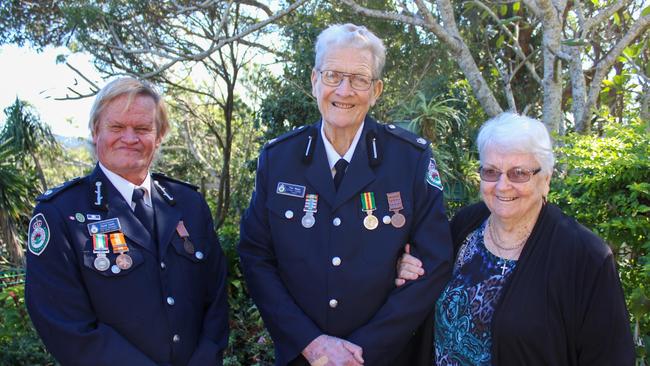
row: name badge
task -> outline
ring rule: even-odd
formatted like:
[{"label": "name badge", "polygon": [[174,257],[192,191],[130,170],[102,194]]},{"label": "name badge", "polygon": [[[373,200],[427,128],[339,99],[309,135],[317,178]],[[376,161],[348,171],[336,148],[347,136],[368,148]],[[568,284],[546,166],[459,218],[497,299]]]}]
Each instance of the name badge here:
[{"label": "name badge", "polygon": [[88,224],[87,227],[90,235],[108,233],[117,231],[121,231],[121,226],[118,218],[109,219]]},{"label": "name badge", "polygon": [[283,182],[278,182],[277,188],[275,193],[290,196],[300,198],[304,198],[306,190],[306,187],[304,186]]}]

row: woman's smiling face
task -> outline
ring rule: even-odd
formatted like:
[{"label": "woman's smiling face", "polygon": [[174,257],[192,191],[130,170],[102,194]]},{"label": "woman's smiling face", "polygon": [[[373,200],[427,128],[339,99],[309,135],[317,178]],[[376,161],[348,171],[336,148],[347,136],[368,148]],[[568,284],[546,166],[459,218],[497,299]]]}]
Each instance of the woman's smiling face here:
[{"label": "woman's smiling face", "polygon": [[482,167],[494,169],[502,172],[497,182],[489,182],[481,180],[480,187],[481,196],[493,215],[497,216],[500,220],[514,222],[528,218],[532,215],[536,215],[543,202],[543,197],[548,196],[550,177],[542,173],[531,176],[529,181],[522,183],[514,183],[510,181],[505,173],[510,169],[517,167],[532,170],[539,168],[539,164],[532,153],[508,153],[492,147],[487,147],[481,161]]}]

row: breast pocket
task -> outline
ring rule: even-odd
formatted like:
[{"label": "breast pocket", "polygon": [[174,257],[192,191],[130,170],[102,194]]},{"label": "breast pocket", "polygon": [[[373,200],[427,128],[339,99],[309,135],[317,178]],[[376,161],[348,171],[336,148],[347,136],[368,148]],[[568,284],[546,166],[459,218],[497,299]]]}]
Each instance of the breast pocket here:
[{"label": "breast pocket", "polygon": [[266,204],[274,251],[279,258],[299,258],[304,256],[310,245],[316,244],[313,238],[318,230],[318,226],[323,225],[324,220],[319,217],[316,211],[311,227],[307,221],[303,225],[305,199],[285,196],[278,196],[269,199]]},{"label": "breast pocket", "polygon": [[210,254],[209,247],[210,244],[207,237],[193,237],[191,236],[185,239],[175,234],[171,244],[176,255],[189,262],[187,263],[193,263],[197,264],[205,262]]}]

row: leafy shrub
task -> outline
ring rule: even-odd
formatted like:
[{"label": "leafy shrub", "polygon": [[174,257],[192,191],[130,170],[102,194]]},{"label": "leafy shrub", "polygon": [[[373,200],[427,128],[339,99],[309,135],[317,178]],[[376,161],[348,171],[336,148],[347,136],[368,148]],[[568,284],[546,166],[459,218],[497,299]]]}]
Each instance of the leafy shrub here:
[{"label": "leafy shrub", "polygon": [[19,365],[24,366],[35,365],[44,366],[55,365],[55,361],[47,352],[31,323],[24,304],[24,285],[14,285],[0,290],[0,365],[12,366]]},{"label": "leafy shrub", "polygon": [[558,203],[564,211],[595,232],[609,244],[615,253],[628,307],[632,317],[638,356],[647,360],[650,353],[650,172],[650,137],[643,123],[637,120],[629,125],[611,123],[604,125],[603,136],[595,136],[571,134],[560,140],[565,145],[558,148],[558,165],[566,172],[553,182],[550,199]]}]

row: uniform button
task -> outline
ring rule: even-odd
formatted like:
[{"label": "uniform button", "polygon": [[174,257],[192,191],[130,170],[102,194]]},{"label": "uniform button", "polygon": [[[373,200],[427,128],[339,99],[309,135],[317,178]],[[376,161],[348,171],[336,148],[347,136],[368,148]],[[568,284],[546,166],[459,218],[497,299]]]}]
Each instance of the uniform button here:
[{"label": "uniform button", "polygon": [[392,130],[396,128],[396,126],[392,124],[390,124],[389,123],[388,128]]},{"label": "uniform button", "polygon": [[294,215],[293,211],[289,210],[285,211],[285,217],[288,219],[292,219]]},{"label": "uniform button", "polygon": [[333,220],[333,225],[338,227],[339,226],[341,225],[341,219],[339,217],[335,217]]},{"label": "uniform button", "polygon": [[167,297],[166,301],[168,304],[168,305],[172,306],[176,303],[175,302],[174,298],[170,296],[171,297]]},{"label": "uniform button", "polygon": [[390,216],[386,215],[382,218],[383,223],[387,225],[391,223],[391,219]]},{"label": "uniform button", "polygon": [[204,258],[204,254],[200,251],[198,251],[195,253],[195,257],[199,260],[203,259]]},{"label": "uniform button", "polygon": [[339,266],[341,263],[341,258],[339,257],[333,257],[332,260],[332,265],[335,266]]},{"label": "uniform button", "polygon": [[416,140],[419,144],[425,145],[423,144],[426,144],[426,140],[424,138],[420,137]]},{"label": "uniform button", "polygon": [[329,306],[332,308],[336,308],[338,304],[338,301],[335,299],[331,299],[329,302]]},{"label": "uniform button", "polygon": [[179,335],[178,334],[174,334],[172,338],[172,340],[175,344],[176,343],[180,342],[181,339]]},{"label": "uniform button", "polygon": [[161,269],[165,269],[166,268],[166,264],[164,262],[160,262],[160,265]]}]

